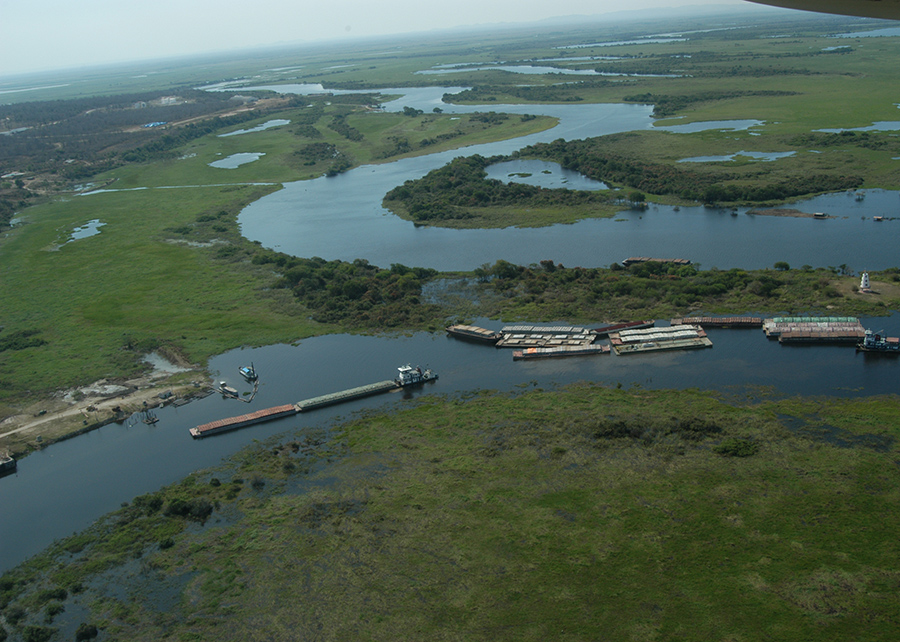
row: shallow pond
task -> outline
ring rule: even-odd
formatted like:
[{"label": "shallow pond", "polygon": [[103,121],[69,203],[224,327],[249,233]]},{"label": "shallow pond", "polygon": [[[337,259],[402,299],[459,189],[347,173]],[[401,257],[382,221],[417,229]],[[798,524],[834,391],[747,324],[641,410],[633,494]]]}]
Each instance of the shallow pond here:
[{"label": "shallow pond", "polygon": [[224,169],[235,169],[245,164],[254,162],[266,154],[264,153],[235,153],[223,159],[209,163],[209,166]]}]

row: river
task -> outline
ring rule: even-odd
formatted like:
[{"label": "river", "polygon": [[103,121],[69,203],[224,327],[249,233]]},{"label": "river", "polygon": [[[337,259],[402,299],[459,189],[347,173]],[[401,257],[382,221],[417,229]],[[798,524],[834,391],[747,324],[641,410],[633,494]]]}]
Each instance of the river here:
[{"label": "river", "polygon": [[[710,330],[714,349],[617,357],[612,355],[533,362],[513,362],[509,352],[424,333],[406,337],[323,336],[288,345],[233,351],[211,360],[213,378],[238,382],[237,368],[252,361],[261,375],[260,393],[251,406],[213,396],[183,406],[160,408],[158,424],[111,425],[32,454],[20,462],[17,474],[0,480],[0,572],[15,566],[59,538],[80,530],[137,495],[153,491],[195,471],[215,465],[247,444],[287,431],[329,426],[338,418],[364,408],[402,407],[421,394],[453,395],[479,389],[515,390],[533,383],[544,388],[583,380],[666,389],[693,387],[752,394],[758,385],[785,394],[856,396],[898,392],[897,360],[856,354],[851,347],[784,347],[766,340],[758,330]],[[816,266],[846,264],[856,269],[877,269],[896,264],[890,221],[875,223],[865,218],[872,211],[889,216],[897,207],[897,194],[872,190],[863,202],[847,194],[820,197],[801,206],[838,215],[827,220],[762,217],[685,207],[679,213],[660,206],[618,217],[534,230],[447,230],[417,227],[386,214],[379,203],[387,190],[465,153],[506,154],[534,141],[577,138],[652,127],[649,105],[492,106],[492,110],[516,113],[547,113],[561,118],[557,128],[520,139],[356,169],[338,177],[295,183],[247,207],[239,218],[247,237],[297,255],[350,260],[360,257],[382,266],[392,263],[464,270],[501,258],[526,264],[550,257],[567,265],[603,266],[631,255],[677,256],[719,268],[771,266],[776,260]],[[187,430],[201,423],[393,377],[395,367],[407,362],[435,368],[441,379],[421,390],[392,393],[195,441]],[[447,106],[439,101],[446,88],[413,91],[386,106],[397,111],[406,105],[430,111],[435,105],[457,113],[485,108]],[[900,335],[900,315],[865,321],[865,326]]]},{"label": "river", "polygon": [[[532,383],[545,388],[580,381],[590,381],[653,388],[698,388],[753,395],[759,386],[781,394],[855,396],[900,392],[896,358],[857,354],[851,346],[786,347],[765,338],[761,330],[710,329],[713,349],[625,356],[608,355],[539,361],[512,361],[511,352],[449,338],[442,333],[387,337],[335,335],[307,339],[297,344],[231,351],[212,360],[210,367],[214,380],[224,379],[243,390],[237,367],[253,362],[261,376],[258,397],[249,405],[215,395],[178,407],[160,408],[156,413],[161,421],[150,427],[138,421],[129,427],[112,424],[69,441],[60,442],[20,460],[17,474],[0,480],[0,504],[5,510],[0,525],[0,572],[43,550],[52,541],[78,531],[135,496],[155,490],[200,469],[213,466],[246,445],[284,432],[331,425],[336,419],[366,408],[403,408],[421,394],[454,395],[480,389],[512,391]],[[395,367],[407,363],[433,367],[441,377],[422,389],[400,391],[315,411],[195,441],[187,433],[194,425],[394,377]],[[865,326],[900,335],[900,314],[889,318],[864,320]],[[502,324],[480,320],[486,326],[497,330]]]},{"label": "river", "polygon": [[[847,265],[857,270],[877,270],[897,265],[896,241],[889,232],[900,209],[900,196],[893,191],[869,190],[860,202],[852,192],[825,195],[790,205],[807,213],[826,212],[830,219],[747,216],[747,207],[735,211],[697,207],[652,206],[648,211],[627,211],[612,219],[588,219],[574,224],[522,229],[461,230],[416,226],[395,216],[381,206],[384,194],[405,181],[415,179],[461,155],[505,155],[534,143],[585,138],[654,127],[650,106],[615,104],[589,105],[518,105],[460,106],[441,102],[443,94],[461,91],[459,87],[384,89],[381,94],[403,96],[383,105],[386,111],[401,111],[407,105],[430,113],[436,106],[448,113],[468,113],[487,110],[517,114],[542,114],[560,119],[557,127],[526,137],[356,168],[341,175],[285,184],[284,188],[249,205],[238,217],[243,235],[265,246],[297,256],[351,261],[362,257],[374,265],[387,266],[394,263],[447,270],[468,270],[501,259],[526,266],[549,258],[568,266],[601,267],[634,255],[685,258],[706,267],[755,269],[769,267],[780,261],[816,267]],[[667,128],[675,132],[707,129],[749,129],[764,126],[759,120],[724,121]],[[258,86],[288,93],[312,91],[307,85]],[[876,224],[874,215],[884,216],[886,220]]]}]

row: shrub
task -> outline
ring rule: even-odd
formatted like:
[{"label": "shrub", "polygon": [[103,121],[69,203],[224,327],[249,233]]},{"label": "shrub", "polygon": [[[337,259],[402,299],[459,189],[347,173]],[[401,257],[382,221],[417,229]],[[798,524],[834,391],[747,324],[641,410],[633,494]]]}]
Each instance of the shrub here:
[{"label": "shrub", "polygon": [[759,444],[745,439],[727,438],[713,448],[714,451],[720,455],[732,457],[746,457],[751,456],[757,453],[759,449]]}]

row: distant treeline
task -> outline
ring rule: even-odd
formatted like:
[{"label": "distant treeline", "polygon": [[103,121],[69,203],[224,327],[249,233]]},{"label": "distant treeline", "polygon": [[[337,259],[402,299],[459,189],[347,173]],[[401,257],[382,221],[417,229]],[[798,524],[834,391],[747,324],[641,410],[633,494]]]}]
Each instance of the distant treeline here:
[{"label": "distant treeline", "polygon": [[578,191],[563,189],[550,189],[519,183],[508,183],[493,179],[487,179],[486,166],[506,158],[500,157],[488,158],[478,155],[469,157],[461,157],[417,180],[410,180],[388,192],[385,198],[386,206],[400,204],[414,221],[426,221],[468,218],[472,216],[468,209],[478,207],[518,205],[531,207],[557,205],[572,206],[590,203],[605,203],[611,199],[606,192]]},{"label": "distant treeline", "polygon": [[838,175],[824,174],[792,176],[770,182],[728,183],[741,177],[720,173],[713,175],[690,169],[683,169],[670,164],[650,163],[626,157],[611,150],[627,148],[628,133],[598,138],[568,141],[561,140],[533,145],[516,152],[513,157],[536,158],[558,162],[562,167],[576,171],[592,179],[610,184],[625,186],[658,195],[672,195],[687,200],[709,203],[726,202],[759,202],[784,199],[811,194],[857,188],[863,183],[862,177],[854,175]]}]

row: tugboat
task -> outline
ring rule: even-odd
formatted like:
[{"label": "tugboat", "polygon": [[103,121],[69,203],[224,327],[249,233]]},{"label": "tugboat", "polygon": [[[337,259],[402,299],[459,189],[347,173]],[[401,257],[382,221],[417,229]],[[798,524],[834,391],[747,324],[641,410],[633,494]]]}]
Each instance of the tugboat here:
[{"label": "tugboat", "polygon": [[398,377],[395,381],[400,387],[410,386],[430,381],[436,380],[439,376],[429,369],[426,368],[424,371],[418,366],[414,368],[408,364],[405,366],[398,367]]},{"label": "tugboat", "polygon": [[896,337],[886,337],[879,333],[875,333],[867,329],[863,340],[857,344],[856,350],[859,352],[883,353],[896,355],[900,354],[900,338]]},{"label": "tugboat", "polygon": [[246,380],[251,382],[257,380],[258,376],[253,365],[252,361],[250,366],[243,366],[238,369],[240,373]]}]

